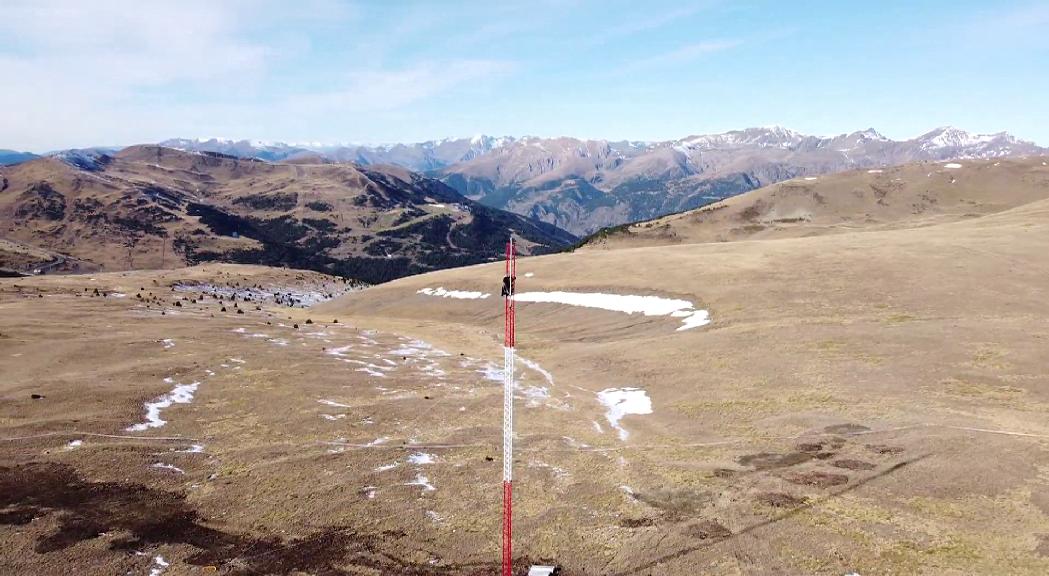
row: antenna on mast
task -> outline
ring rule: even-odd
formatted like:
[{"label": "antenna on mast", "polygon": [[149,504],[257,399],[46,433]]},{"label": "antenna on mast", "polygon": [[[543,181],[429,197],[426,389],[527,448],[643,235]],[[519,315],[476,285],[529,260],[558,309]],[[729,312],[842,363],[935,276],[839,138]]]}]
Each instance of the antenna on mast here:
[{"label": "antenna on mast", "polygon": [[504,399],[503,422],[503,481],[502,576],[512,576],[512,486],[513,438],[513,383],[515,356],[515,303],[514,298],[516,274],[516,248],[512,233],[506,246],[506,258],[502,294],[504,298]]}]

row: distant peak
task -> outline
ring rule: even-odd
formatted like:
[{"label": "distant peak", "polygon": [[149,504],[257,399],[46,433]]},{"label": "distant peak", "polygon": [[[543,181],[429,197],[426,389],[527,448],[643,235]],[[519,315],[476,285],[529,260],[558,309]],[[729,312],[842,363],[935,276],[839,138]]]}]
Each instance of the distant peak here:
[{"label": "distant peak", "polygon": [[943,126],[934,129],[916,138],[924,149],[968,147],[986,144],[996,140],[1004,140],[1011,143],[1018,142],[1014,137],[1005,132],[990,134],[976,134],[951,126]]}]

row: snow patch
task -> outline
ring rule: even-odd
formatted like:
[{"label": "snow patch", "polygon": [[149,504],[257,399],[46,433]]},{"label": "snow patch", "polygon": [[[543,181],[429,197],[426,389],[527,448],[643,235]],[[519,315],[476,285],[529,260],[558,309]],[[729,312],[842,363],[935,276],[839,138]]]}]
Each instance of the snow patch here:
[{"label": "snow patch", "polygon": [[190,384],[177,384],[172,391],[144,404],[146,409],[145,422],[130,426],[125,430],[135,432],[160,427],[167,423],[161,417],[161,411],[175,404],[188,404],[192,402],[193,397],[201,382],[195,382]]},{"label": "snow patch", "polygon": [[345,408],[351,408],[351,406],[333,401],[333,400],[322,399],[317,402],[323,404],[330,406]]},{"label": "snow patch", "polygon": [[551,387],[555,382],[551,373],[543,368],[537,362],[518,356],[517,359],[527,367],[543,376],[543,377]]},{"label": "snow patch", "polygon": [[625,416],[631,414],[643,415],[652,413],[652,407],[651,400],[643,389],[636,388],[610,388],[597,393],[597,399],[607,407],[606,418],[611,426],[617,430],[621,440],[627,440],[629,432],[620,425],[620,420]]},{"label": "snow patch", "polygon": [[883,173],[883,170],[879,169],[870,169],[872,170],[868,170],[867,173],[872,174],[878,174]]},{"label": "snow patch", "polygon": [[421,452],[417,452],[409,455],[408,460],[411,464],[420,465],[431,464],[435,463],[436,459],[436,455]]},{"label": "snow patch", "polygon": [[671,316],[682,318],[682,325],[676,331],[681,331],[710,324],[709,311],[695,309],[693,303],[685,300],[664,298],[656,296],[625,295],[601,293],[583,293],[555,291],[553,292],[526,292],[515,295],[515,299],[520,302],[552,303],[622,312],[629,314],[640,312],[646,316]]},{"label": "snow patch", "polygon": [[406,483],[406,485],[411,486],[421,486],[424,492],[434,491],[435,487],[431,484],[428,478],[424,475],[420,473],[416,477],[413,481]]},{"label": "snow patch", "polygon": [[154,559],[153,566],[150,571],[149,576],[160,576],[170,564],[163,557],[158,555]]},{"label": "snow patch", "polygon": [[157,462],[159,463],[154,463],[151,467],[156,469],[160,469],[169,470],[178,474],[186,474],[183,470],[171,464],[163,463]]},{"label": "snow patch", "polygon": [[424,288],[417,291],[417,293],[432,296],[460,299],[487,299],[491,294],[477,291],[446,290],[443,286],[436,288]]},{"label": "snow patch", "polygon": [[83,445],[83,441],[79,439],[67,442],[65,449],[69,450],[73,450]]},{"label": "snow patch", "polygon": [[948,163],[943,165],[944,168],[951,169],[957,169],[962,168],[962,165],[957,163]]}]

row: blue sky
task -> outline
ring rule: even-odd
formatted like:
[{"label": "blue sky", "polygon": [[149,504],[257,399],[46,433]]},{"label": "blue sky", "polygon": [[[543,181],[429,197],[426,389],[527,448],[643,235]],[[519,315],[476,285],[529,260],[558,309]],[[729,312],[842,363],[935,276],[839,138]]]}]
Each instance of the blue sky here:
[{"label": "blue sky", "polygon": [[811,134],[833,134],[872,127],[893,138],[909,138],[947,123],[975,132],[1007,131],[1049,146],[1049,3],[1029,1],[757,1],[489,1],[469,2],[213,0],[153,1],[1,0],[0,9],[0,147],[41,151],[69,147],[147,142],[173,137],[223,137],[302,142],[396,142],[478,134],[658,140],[773,123]]}]

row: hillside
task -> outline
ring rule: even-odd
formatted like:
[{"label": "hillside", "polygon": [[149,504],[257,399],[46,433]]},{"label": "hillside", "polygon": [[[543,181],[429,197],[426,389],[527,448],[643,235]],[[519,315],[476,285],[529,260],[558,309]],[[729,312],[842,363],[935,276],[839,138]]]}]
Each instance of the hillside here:
[{"label": "hillside", "polygon": [[816,177],[797,178],[762,188],[694,210],[604,231],[586,240],[587,248],[613,248],[797,237],[850,232],[920,227],[975,218],[1008,210],[1049,196],[1049,157],[1034,157],[1026,159],[979,160],[938,163],[923,162],[882,169],[856,170]]},{"label": "hillside", "polygon": [[[529,563],[559,563],[565,575],[708,574],[1009,574],[1040,576],[1049,573],[1049,357],[1049,194],[1037,195],[1043,167],[1002,162],[951,168],[956,186],[986,178],[953,201],[945,185],[933,211],[912,215],[901,194],[846,199],[802,197],[802,206],[836,206],[835,219],[856,209],[855,228],[808,236],[588,250],[523,258],[518,262],[514,466],[515,558],[522,574]],[[472,576],[496,573],[499,548],[503,376],[502,261],[422,274],[366,288],[318,272],[213,263],[187,268],[0,279],[0,530],[0,559],[16,573],[63,574],[72,565],[94,573],[207,572],[226,574],[384,574]],[[225,182],[298,178],[293,167],[140,149],[145,157],[105,160],[125,179],[160,176],[149,157],[181,179],[193,177],[214,207],[232,204]],[[61,203],[40,201],[33,209],[53,213]]]},{"label": "hillside", "polygon": [[[1042,574],[1049,568],[1049,535],[1048,456],[1049,360],[1043,352],[1049,337],[1049,196],[1040,162],[994,166],[992,161],[955,174],[955,185],[986,176],[985,184],[969,186],[940,216],[913,214],[908,202],[895,220],[884,216],[868,222],[880,199],[840,201],[838,219],[852,202],[854,229],[808,237],[760,238],[735,241],[584,251],[531,258],[519,262],[518,345],[522,362],[516,446],[521,455],[522,553],[556,558],[575,569],[602,574],[683,574],[703,565],[712,573],[848,574],[981,573]],[[500,263],[413,276],[320,305],[318,313],[352,317],[363,324],[432,343],[438,349],[498,357],[501,339]],[[696,311],[709,311],[709,325],[685,323]],[[498,445],[494,420],[486,431],[492,445]],[[1017,174],[995,174],[990,168],[1005,168]]]},{"label": "hillside", "polygon": [[530,254],[557,249],[574,241],[574,237],[552,226],[471,202],[440,182],[397,167],[318,164],[279,164],[207,153],[191,153],[155,146],[133,146],[113,155],[98,153],[68,153],[0,169],[0,237],[89,262],[107,270],[168,266],[217,260],[308,268],[376,282],[418,272],[485,261],[502,255],[502,244],[512,229]]}]

